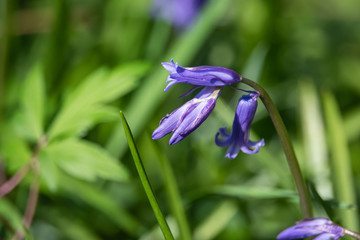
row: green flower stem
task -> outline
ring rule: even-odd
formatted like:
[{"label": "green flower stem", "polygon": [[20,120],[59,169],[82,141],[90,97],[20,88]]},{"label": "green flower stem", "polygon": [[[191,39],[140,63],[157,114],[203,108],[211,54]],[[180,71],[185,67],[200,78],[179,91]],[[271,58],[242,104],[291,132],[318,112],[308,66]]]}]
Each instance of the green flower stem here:
[{"label": "green flower stem", "polygon": [[166,221],[161,211],[157,201],[153,192],[148,178],[146,173],[138,151],[136,146],[130,129],[128,124],[122,111],[120,111],[120,114],[122,121],[123,126],[129,146],[133,159],[141,181],[148,199],[164,236],[166,240],[175,240]]},{"label": "green flower stem", "polygon": [[344,233],[347,235],[359,240],[360,240],[360,234],[357,233],[347,229],[344,229]]},{"label": "green flower stem", "polygon": [[275,105],[265,90],[260,86],[256,83],[243,77],[242,82],[250,86],[256,90],[260,93],[260,97],[270,116],[282,144],[291,172],[294,179],[297,190],[299,195],[301,208],[304,218],[312,217],[312,209],[308,195],[308,192],[305,185],[301,172],[294,150],[289,136],[287,130],[279,113]]}]

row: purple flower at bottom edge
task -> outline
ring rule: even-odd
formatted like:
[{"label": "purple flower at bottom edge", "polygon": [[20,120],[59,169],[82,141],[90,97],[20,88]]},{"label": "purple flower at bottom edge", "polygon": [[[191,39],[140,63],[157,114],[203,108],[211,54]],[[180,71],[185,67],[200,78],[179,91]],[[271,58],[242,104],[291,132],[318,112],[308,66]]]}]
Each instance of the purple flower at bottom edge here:
[{"label": "purple flower at bottom edge", "polygon": [[334,224],[333,222],[325,218],[308,218],[300,221],[296,223],[296,225],[286,229],[277,236],[277,240],[284,240],[299,239],[308,237],[317,236],[314,240],[332,240],[330,239],[336,240],[344,236],[344,228]]},{"label": "purple flower at bottom edge", "polygon": [[183,67],[179,66],[178,63],[174,63],[172,58],[171,61],[162,63],[163,67],[170,72],[166,82],[168,83],[164,91],[166,91],[173,85],[177,83],[187,83],[192,85],[199,86],[217,87],[229,85],[241,82],[242,77],[239,74],[232,70],[227,68],[214,66]]},{"label": "purple flower at bottom edge", "polygon": [[[253,92],[249,94],[242,96],[239,101],[236,111],[233,123],[231,134],[227,133],[226,127],[220,128],[219,132],[215,135],[215,142],[217,146],[224,147],[229,147],[225,157],[230,158],[235,158],[238,154],[240,150],[245,153],[250,154],[254,154],[258,152],[261,146],[265,145],[264,139],[257,142],[250,141],[249,139],[250,129],[251,123],[254,117],[257,107],[257,98],[260,94]],[[219,133],[224,140],[219,139]]]},{"label": "purple flower at bottom edge", "polygon": [[216,103],[216,101],[221,92],[221,89],[216,87],[205,87],[192,99],[187,102],[179,108],[174,111],[170,114],[166,115],[160,122],[159,127],[154,131],[152,135],[152,139],[159,139],[170,133],[174,133],[170,139],[169,144],[171,145],[176,143],[180,141],[188,135],[197,128],[199,127],[202,122],[206,120],[206,119],[214,108]]}]

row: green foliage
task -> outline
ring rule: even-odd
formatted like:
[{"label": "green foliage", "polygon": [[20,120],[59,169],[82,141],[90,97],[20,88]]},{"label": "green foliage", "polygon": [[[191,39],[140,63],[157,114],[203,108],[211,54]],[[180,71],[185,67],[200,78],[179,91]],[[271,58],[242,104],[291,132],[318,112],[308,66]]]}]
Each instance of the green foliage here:
[{"label": "green foliage", "polygon": [[[265,109],[260,103],[253,125],[250,139],[265,138],[266,146],[256,155],[240,155],[234,160],[224,159],[225,149],[215,147],[214,136],[220,127],[231,127],[237,102],[242,93],[229,88],[224,89],[214,111],[199,129],[174,146],[168,146],[168,136],[154,142],[150,135],[158,125],[160,119],[190,99],[192,95],[178,99],[190,86],[179,84],[164,93],[167,71],[159,64],[172,58],[182,66],[215,65],[228,67],[260,84],[269,92],[284,119],[305,175],[310,180],[316,216],[329,216],[350,227],[358,216],[360,171],[359,156],[360,120],[359,97],[360,29],[359,0],[305,1],[252,1],[210,0],[191,27],[184,29],[176,29],[165,21],[151,15],[153,0],[11,1],[0,1],[0,186],[24,166],[31,165],[31,170],[15,189],[0,200],[0,239],[11,239],[17,230],[21,228],[29,194],[29,186],[38,170],[41,178],[38,203],[30,229],[26,233],[26,239],[138,239],[157,240],[163,238],[132,161],[119,116],[120,109],[125,112],[155,196],[175,239],[209,239],[220,240],[252,239],[257,240],[274,239],[278,232],[301,218],[295,189],[277,136]],[[244,83],[239,83],[237,88],[244,88]]]},{"label": "green foliage", "polygon": [[60,196],[62,195],[67,197],[71,195],[71,198],[75,200],[79,200],[94,209],[102,213],[119,228],[123,231],[127,232],[130,235],[134,235],[141,231],[143,227],[135,218],[128,213],[126,209],[120,205],[119,205],[117,201],[106,193],[101,189],[89,183],[77,180],[77,179],[69,177],[65,175],[61,175],[61,178],[58,180],[62,183],[60,186]]},{"label": "green foliage", "polygon": [[100,122],[107,120],[113,120],[117,109],[104,106],[104,104],[114,100],[114,99],[127,93],[135,87],[136,87],[138,78],[144,74],[148,67],[149,66],[141,62],[118,67],[111,72],[103,68],[96,71],[87,78],[76,88],[65,96],[62,107],[51,126],[48,133],[49,138],[53,139],[60,136],[64,136],[68,137],[81,135],[88,129]]},{"label": "green foliage", "polygon": [[[343,127],[340,113],[338,109],[336,101],[333,95],[329,92],[325,92],[323,95],[324,107],[324,111],[327,121],[329,143],[332,155],[331,158],[332,171],[334,182],[334,190],[336,198],[341,204],[346,203],[344,204],[356,205],[356,200],[354,192],[354,187],[352,175],[351,164],[347,142]],[[358,226],[359,221],[358,214],[352,209],[338,209],[338,216],[344,226],[358,231],[359,227]]]},{"label": "green foliage", "polygon": [[11,123],[3,124],[3,128],[0,137],[0,143],[1,156],[6,160],[6,164],[10,172],[14,173],[15,171],[28,162],[31,155],[31,151],[28,146],[26,140],[18,135]]},{"label": "green foliage", "polygon": [[[16,207],[12,203],[5,199],[0,199],[0,216],[5,219],[6,219],[6,221],[9,226],[8,226],[10,229],[15,230],[23,227],[22,224],[22,216],[21,214]],[[10,235],[6,236],[9,237]]]},{"label": "green foliage", "polygon": [[273,189],[261,188],[250,186],[227,186],[223,185],[225,186],[219,186],[209,190],[210,193],[228,196],[247,199],[255,198],[260,199],[274,199],[279,198],[298,199],[297,196],[296,192],[288,190],[280,189]]},{"label": "green foliage", "polygon": [[[122,166],[111,157],[100,147],[92,143],[86,141],[73,139],[69,139],[60,141],[49,144],[42,152],[40,159],[40,163],[51,162],[50,164],[46,163],[42,170],[48,183],[49,180],[51,188],[55,188],[57,181],[58,170],[56,167],[60,168],[67,173],[75,177],[89,181],[95,181],[98,177],[110,180],[126,180],[128,175],[124,167]],[[45,173],[49,170],[51,173]]]},{"label": "green foliage", "polygon": [[23,122],[19,127],[23,128],[21,134],[30,140],[35,141],[41,137],[44,132],[45,91],[44,80],[42,69],[40,65],[34,65],[30,70],[23,84],[23,91],[21,101],[22,110],[23,118]]}]

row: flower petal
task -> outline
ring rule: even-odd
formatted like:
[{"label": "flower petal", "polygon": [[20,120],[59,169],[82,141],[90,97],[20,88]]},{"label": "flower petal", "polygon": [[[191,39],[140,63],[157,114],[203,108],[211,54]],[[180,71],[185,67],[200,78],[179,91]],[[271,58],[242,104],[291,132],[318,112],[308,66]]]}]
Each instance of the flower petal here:
[{"label": "flower petal", "polygon": [[179,124],[179,122],[181,118],[188,110],[191,106],[192,105],[188,102],[187,102],[179,108],[173,111],[172,113],[168,114],[163,118],[161,120],[158,128],[155,129],[152,135],[152,139],[156,140],[161,138],[170,133],[174,131]]},{"label": "flower petal", "polygon": [[173,85],[177,83],[184,83],[191,84],[196,86],[200,86],[217,87],[229,85],[240,82],[242,77],[234,71],[230,69],[222,67],[210,66],[185,67],[178,66],[178,63],[174,63],[172,59],[169,63],[163,62],[162,64],[164,68],[170,72],[167,81],[168,85],[166,86],[165,91],[166,91]]},{"label": "flower petal", "polygon": [[344,236],[344,230],[341,226],[336,225],[331,221],[325,218],[308,218],[301,221],[297,222],[295,226],[290,227],[281,232],[277,237],[278,240],[297,239],[319,235],[315,240],[330,240],[331,237],[335,240],[343,236]]},{"label": "flower petal", "polygon": [[[251,92],[250,94],[242,96],[239,101],[234,118],[233,124],[232,131],[230,135],[225,132],[225,128],[221,128],[215,137],[215,142],[217,146],[224,147],[229,146],[225,157],[231,158],[235,158],[238,154],[240,150],[245,153],[250,154],[254,154],[258,152],[261,146],[265,144],[263,139],[257,142],[253,142],[249,140],[250,128],[253,119],[256,111],[257,105],[257,97],[260,95],[256,92]],[[223,140],[218,139],[220,134]]]},{"label": "flower petal", "polygon": [[247,154],[255,154],[259,152],[260,148],[261,147],[265,145],[265,143],[264,139],[259,140],[261,141],[255,142],[249,140],[248,143],[248,145],[241,148],[242,152],[246,153]]},{"label": "flower petal", "polygon": [[176,67],[177,69],[178,64],[175,64],[172,58],[170,61],[171,62],[163,62],[161,63],[162,65],[167,71],[172,72],[176,72]]},{"label": "flower petal", "polygon": [[322,234],[312,240],[336,240],[340,237],[338,237],[336,235],[328,233],[324,233],[326,234]]},{"label": "flower petal", "polygon": [[153,132],[152,137],[154,139],[159,139],[172,132],[173,134],[169,142],[170,145],[174,144],[180,141],[200,126],[203,121],[205,121],[215,106],[216,100],[220,94],[222,90],[216,87],[205,87],[192,99],[185,103],[185,104],[168,115],[161,120],[158,128]]},{"label": "flower petal", "polygon": [[[226,127],[221,127],[223,128],[220,128],[218,133],[216,134],[215,138],[215,142],[217,146],[222,147],[226,147],[230,145],[232,141],[232,139],[231,134],[230,134],[226,132]],[[223,139],[224,140],[219,139],[219,134]]]}]

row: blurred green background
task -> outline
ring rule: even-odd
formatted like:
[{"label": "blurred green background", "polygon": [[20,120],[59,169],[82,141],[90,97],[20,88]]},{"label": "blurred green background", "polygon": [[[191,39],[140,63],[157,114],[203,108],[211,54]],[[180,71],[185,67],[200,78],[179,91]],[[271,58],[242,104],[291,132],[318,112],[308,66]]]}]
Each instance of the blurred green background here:
[{"label": "blurred green background", "polygon": [[[359,230],[357,225],[360,181],[360,26],[360,0],[294,1],[235,0],[208,1],[188,28],[177,29],[168,22],[152,16],[152,0],[39,0],[35,1],[1,0],[0,5],[0,184],[4,182],[29,163],[39,142],[43,144],[35,156],[35,170],[29,172],[16,188],[0,200],[0,239],[10,239],[21,225],[29,194],[30,183],[40,175],[39,200],[27,239],[163,239],[135,169],[122,128],[118,110],[124,111],[133,133],[156,196],[174,234],[179,240],[191,235],[193,239],[274,239],[279,232],[301,218],[296,191],[280,143],[264,107],[260,104],[252,127],[251,140],[265,139],[266,144],[257,155],[240,154],[234,160],[224,159],[226,150],[215,146],[214,137],[219,128],[225,126],[230,128],[237,102],[242,93],[226,87],[213,113],[197,130],[175,146],[168,146],[169,137],[153,142],[150,135],[165,114],[180,106],[192,96],[178,99],[190,86],[180,84],[163,93],[168,72],[159,64],[172,58],[182,66],[215,65],[230,68],[262,85],[274,99],[287,126],[302,168],[309,185],[316,215],[327,217],[354,230]],[[249,89],[241,83],[236,87]]]}]

